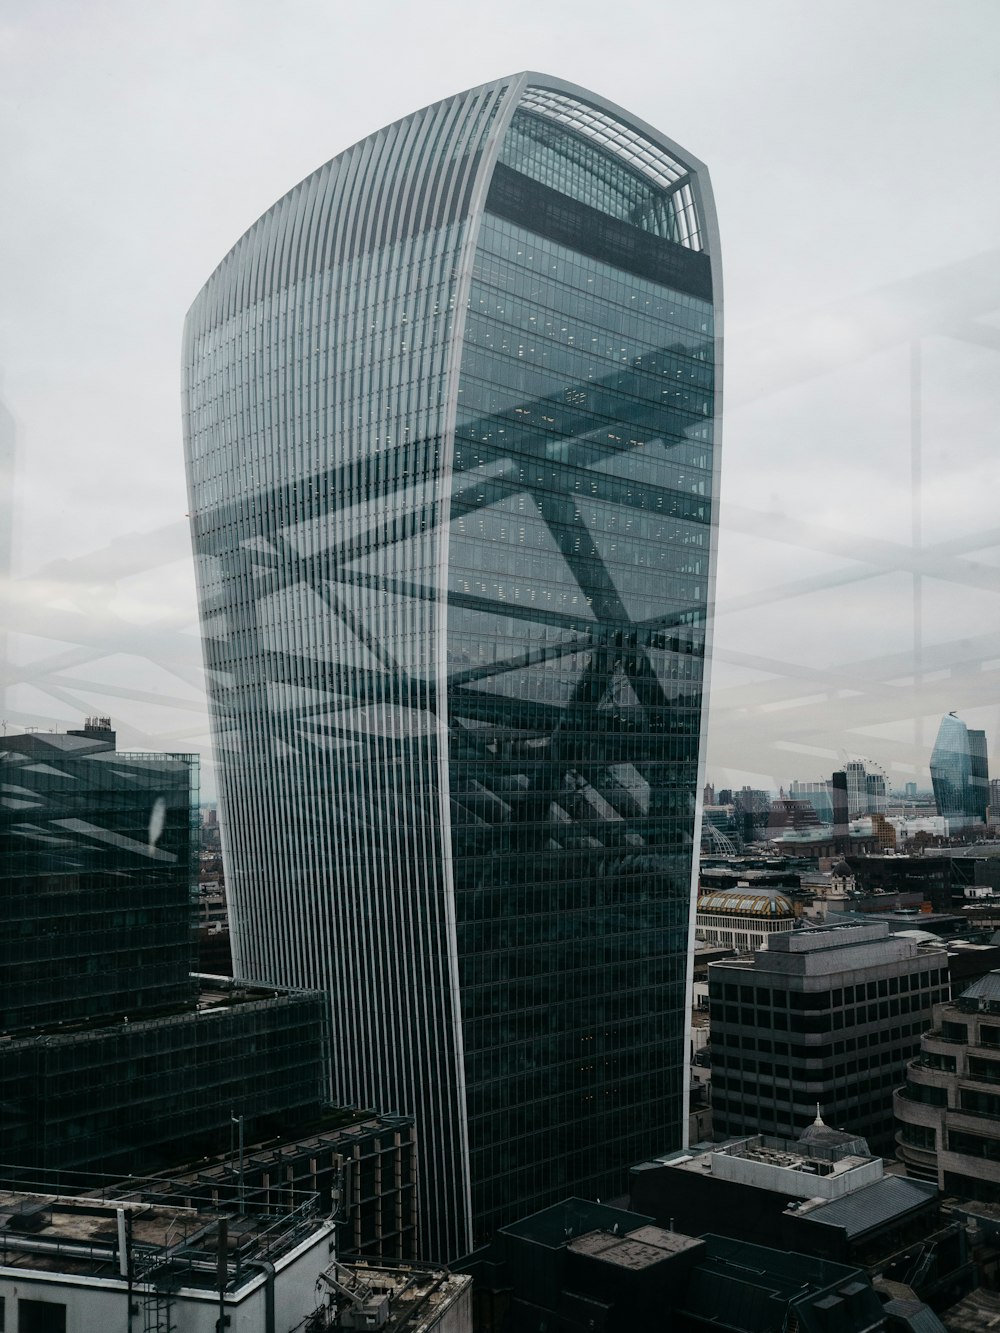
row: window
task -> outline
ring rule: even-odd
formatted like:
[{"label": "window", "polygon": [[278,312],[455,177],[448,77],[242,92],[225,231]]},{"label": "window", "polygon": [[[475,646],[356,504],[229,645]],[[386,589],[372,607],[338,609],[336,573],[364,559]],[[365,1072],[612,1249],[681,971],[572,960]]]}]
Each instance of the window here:
[{"label": "window", "polygon": [[900,1125],[900,1141],[911,1145],[915,1148],[924,1148],[933,1151],[935,1147],[935,1132],[931,1125]]},{"label": "window", "polygon": [[949,1128],[948,1135],[948,1146],[951,1151],[965,1155],[985,1158],[991,1160],[1000,1160],[1000,1144],[996,1140]]},{"label": "window", "polygon": [[18,1333],[66,1333],[66,1305],[59,1303],[46,1301],[19,1299],[18,1304]]},{"label": "window", "polygon": [[1000,1096],[981,1091],[963,1088],[960,1092],[960,1103],[961,1109],[975,1115],[980,1115],[995,1119],[1000,1112]]},{"label": "window", "polygon": [[901,1094],[910,1100],[933,1106],[943,1107],[947,1105],[947,1089],[917,1083],[907,1080]]}]

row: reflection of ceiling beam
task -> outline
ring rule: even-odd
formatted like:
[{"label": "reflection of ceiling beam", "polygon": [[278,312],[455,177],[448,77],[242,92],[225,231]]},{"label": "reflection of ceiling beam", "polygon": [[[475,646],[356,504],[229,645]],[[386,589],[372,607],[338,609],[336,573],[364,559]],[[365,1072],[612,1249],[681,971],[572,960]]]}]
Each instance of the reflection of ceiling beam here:
[{"label": "reflection of ceiling beam", "polygon": [[[912,722],[914,715],[914,691],[901,687],[895,708],[888,706],[884,695],[839,697],[835,691],[790,692],[780,704],[769,709],[743,706],[726,691],[720,699],[712,698],[712,720],[724,726],[728,739],[738,731],[750,727],[758,736],[779,730],[782,735],[796,737],[840,734],[878,726]],[[971,682],[963,681],[961,691],[956,691],[955,683],[948,679],[922,685],[919,694],[921,716],[940,716],[956,707],[956,693],[961,692],[963,708],[997,706],[1000,669],[978,674]]]},{"label": "reflection of ceiling beam", "polygon": [[124,579],[169,565],[190,557],[190,530],[186,522],[176,522],[145,533],[127,533],[114,538],[107,545],[71,559],[60,558],[41,567],[28,577],[16,581],[22,583],[49,581],[71,585],[116,584]]},{"label": "reflection of ceiling beam", "polygon": [[724,532],[736,532],[791,546],[796,549],[814,551],[852,560],[850,566],[789,583],[756,590],[716,602],[717,616],[891,573],[917,574],[1000,593],[1000,568],[952,558],[966,551],[983,550],[1000,544],[1000,526],[919,549],[854,532],[844,532],[779,513],[768,513],[725,503],[720,506],[720,525]]},{"label": "reflection of ceiling beam", "polygon": [[[880,699],[898,699],[903,691],[913,691],[913,684],[892,684],[912,676],[914,669],[912,652],[901,652],[841,663],[819,668],[762,655],[736,652],[717,646],[712,656],[718,661],[772,674],[772,679],[720,689],[713,696],[713,703],[733,700],[732,706],[744,708],[774,706],[790,696],[789,681],[800,681],[813,685],[814,689],[853,690],[862,694],[878,692]],[[962,677],[964,683],[985,674],[981,664],[1000,662],[1000,634],[991,633],[925,646],[922,653],[922,677],[944,672]],[[803,693],[801,688],[792,685],[792,698]]]},{"label": "reflection of ceiling beam", "polygon": [[99,624],[85,614],[35,603],[29,606],[22,601],[12,612],[14,618],[7,627],[11,633],[64,642],[75,638],[78,645],[19,666],[8,663],[6,671],[0,674],[0,685],[24,681],[35,684],[40,677],[90,664],[100,659],[118,654],[145,658],[170,671],[198,689],[203,685],[199,637],[181,632],[190,624],[189,619],[179,615],[144,625],[133,625],[102,606]]},{"label": "reflection of ceiling beam", "polygon": [[993,350],[1000,351],[1000,328],[977,321],[969,321],[947,330],[947,336],[960,341],[981,346]]},{"label": "reflection of ceiling beam", "polygon": [[747,328],[741,340],[743,353],[739,382],[746,388],[727,392],[727,408],[755,401],[826,375],[887,349],[906,345],[930,335],[965,337],[974,318],[1000,309],[1000,250],[994,249],[925,273],[762,327]]}]

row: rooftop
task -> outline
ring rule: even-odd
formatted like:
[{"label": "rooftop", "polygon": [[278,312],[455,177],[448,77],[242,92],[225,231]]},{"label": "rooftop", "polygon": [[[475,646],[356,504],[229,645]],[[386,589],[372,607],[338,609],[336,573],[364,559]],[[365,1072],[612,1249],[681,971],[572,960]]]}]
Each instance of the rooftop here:
[{"label": "rooftop", "polygon": [[121,1241],[123,1235],[137,1281],[160,1281],[168,1277],[187,1288],[218,1289],[220,1247],[226,1248],[227,1291],[234,1291],[258,1278],[260,1274],[246,1268],[249,1261],[276,1263],[309,1236],[332,1228],[332,1223],[317,1216],[315,1199],[309,1199],[291,1213],[228,1214],[209,1208],[182,1207],[143,1201],[106,1200],[0,1190],[0,1267],[117,1280],[121,1277]]},{"label": "rooftop", "polygon": [[44,1042],[51,1044],[88,1038],[105,1029],[113,1030],[120,1027],[123,1021],[129,1024],[130,1030],[158,1030],[162,1023],[177,1019],[184,1020],[242,1006],[319,993],[261,983],[238,981],[228,977],[190,974],[197,988],[191,1003],[178,1004],[165,1008],[148,1009],[133,1017],[109,1015],[95,1018],[86,1018],[23,1029],[5,1039],[9,1044]]},{"label": "rooftop", "polygon": [[700,895],[697,906],[698,912],[711,912],[723,914],[765,917],[794,917],[794,907],[789,898],[773,887],[756,887],[739,885],[730,889],[715,889]]},{"label": "rooftop", "polygon": [[1000,1004],[1000,970],[994,970],[970,985],[957,998],[957,1002],[960,1008],[965,1009],[990,1008],[994,1005]]},{"label": "rooftop", "polygon": [[600,1230],[615,1234],[615,1229],[622,1234],[653,1224],[654,1219],[650,1216],[633,1213],[614,1207],[577,1198],[570,1198],[501,1229],[502,1233],[532,1241],[550,1248],[559,1248],[576,1237]]},{"label": "rooftop", "polygon": [[567,1249],[618,1267],[633,1270],[648,1268],[680,1253],[697,1249],[702,1245],[696,1238],[669,1231],[654,1225],[644,1225],[624,1235],[606,1231],[594,1231],[568,1241]]},{"label": "rooftop", "polygon": [[356,1263],[335,1265],[338,1280],[362,1299],[378,1305],[382,1297],[388,1297],[388,1318],[380,1327],[386,1333],[418,1333],[437,1324],[449,1307],[471,1288],[472,1278],[463,1274],[454,1274],[445,1270],[409,1264],[386,1264],[381,1262],[377,1264]]},{"label": "rooftop", "polygon": [[[694,1317],[702,1327],[709,1323],[747,1333],[763,1333],[785,1325],[786,1310],[790,1317],[786,1324],[808,1330],[839,1327],[877,1327],[881,1309],[876,1296],[857,1269],[815,1258],[783,1252],[706,1233],[707,1256],[700,1262],[676,1308],[682,1316]],[[849,1309],[850,1324],[842,1319]]]},{"label": "rooftop", "polygon": [[746,1185],[804,1199],[819,1198],[829,1200],[864,1188],[882,1176],[882,1160],[869,1154],[866,1141],[835,1132],[838,1142],[807,1142],[755,1136],[709,1147],[701,1152],[672,1154],[659,1159],[657,1163],[703,1177],[737,1181]]},{"label": "rooftop", "polygon": [[938,1197],[937,1186],[901,1176],[885,1176],[879,1180],[842,1198],[817,1203],[811,1200],[801,1204],[791,1204],[786,1211],[808,1216],[810,1221],[843,1229],[848,1237],[852,1239],[925,1206]]},{"label": "rooftop", "polygon": [[994,1292],[982,1287],[978,1287],[945,1312],[949,1333],[981,1333],[985,1330],[1000,1327],[1000,1293]]}]

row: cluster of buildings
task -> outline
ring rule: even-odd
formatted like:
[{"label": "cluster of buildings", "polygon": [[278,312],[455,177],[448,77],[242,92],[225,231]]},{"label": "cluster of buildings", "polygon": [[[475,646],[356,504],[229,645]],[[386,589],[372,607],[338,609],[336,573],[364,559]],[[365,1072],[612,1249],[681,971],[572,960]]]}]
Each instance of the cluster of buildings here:
[{"label": "cluster of buildings", "polygon": [[[105,1323],[152,1333],[232,1327],[311,1333],[333,1328],[545,1330],[650,1328],[929,1332],[989,1267],[990,1218],[945,1215],[941,1198],[962,1179],[966,1208],[989,1205],[993,1140],[966,1121],[991,1117],[992,971],[951,1004],[952,953],[928,932],[861,912],[852,854],[893,846],[885,775],[860,763],[778,799],[747,789],[705,803],[716,866],[697,863],[697,808],[718,492],[719,253],[705,168],[659,132],[587,91],[527,73],[449,98],[382,130],[320,168],[265,213],[220,263],[191,309],[185,330],[185,446],[222,822],[200,829],[196,757],[121,753],[107,718],[66,733],[6,735],[0,747],[7,924],[0,992],[0,1326],[18,1333],[73,1333]],[[988,786],[984,742],[952,717],[939,738],[931,768],[942,818],[975,820]],[[797,872],[735,864],[732,853],[768,837],[804,855],[837,852],[835,870],[810,899]],[[690,1035],[691,989],[702,997],[700,1039]],[[691,1045],[706,1076],[692,1094]],[[908,1177],[882,1165],[897,1147]]]},{"label": "cluster of buildings", "polygon": [[851,759],[824,781],[793,781],[775,797],[765,790],[704,787],[703,847],[710,852],[738,852],[755,843],[771,842],[783,850],[819,857],[895,849],[909,843],[964,841],[983,837],[1000,823],[1000,785],[990,782],[985,732],[970,728],[952,712],[942,719],[930,760],[932,791],[920,793],[911,781],[902,792],[890,791],[885,772],[870,760]]}]

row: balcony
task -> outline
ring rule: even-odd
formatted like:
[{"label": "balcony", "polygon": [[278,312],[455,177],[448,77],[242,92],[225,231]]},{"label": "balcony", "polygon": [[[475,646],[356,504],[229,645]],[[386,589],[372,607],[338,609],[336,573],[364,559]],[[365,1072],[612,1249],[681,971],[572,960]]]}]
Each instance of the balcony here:
[{"label": "balcony", "polygon": [[902,1123],[938,1128],[945,1114],[950,1114],[947,1107],[935,1106],[905,1096],[903,1087],[893,1093],[893,1112],[895,1119]]},{"label": "balcony", "polygon": [[939,1029],[932,1029],[924,1033],[923,1039],[945,1042],[954,1045],[965,1045],[969,1044],[969,1040],[968,1033],[963,1030],[962,1036],[956,1035],[947,1035]]}]

